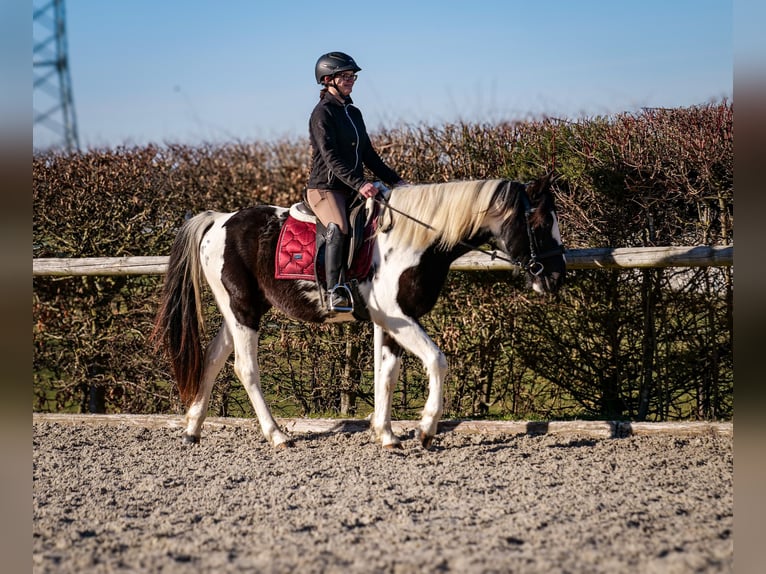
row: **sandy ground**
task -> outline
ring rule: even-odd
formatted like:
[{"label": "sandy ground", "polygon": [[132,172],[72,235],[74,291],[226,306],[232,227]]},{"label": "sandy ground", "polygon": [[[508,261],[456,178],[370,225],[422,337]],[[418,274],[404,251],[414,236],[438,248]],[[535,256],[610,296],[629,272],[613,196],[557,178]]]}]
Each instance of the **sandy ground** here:
[{"label": "sandy ground", "polygon": [[733,557],[733,438],[729,436],[636,436],[624,438],[594,438],[586,436],[439,434],[431,451],[424,451],[415,440],[405,440],[403,451],[383,451],[366,432],[297,435],[296,448],[275,452],[255,429],[237,427],[205,428],[200,445],[182,445],[179,429],[151,429],[125,425],[73,425],[33,422],[33,572],[301,572],[386,572],[532,572],[643,573],[732,572]]}]

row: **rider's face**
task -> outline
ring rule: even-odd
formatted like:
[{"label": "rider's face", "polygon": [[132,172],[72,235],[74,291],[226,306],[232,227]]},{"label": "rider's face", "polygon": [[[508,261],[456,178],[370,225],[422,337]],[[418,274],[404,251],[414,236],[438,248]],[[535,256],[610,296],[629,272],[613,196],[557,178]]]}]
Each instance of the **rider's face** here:
[{"label": "rider's face", "polygon": [[357,76],[352,72],[346,71],[337,74],[333,77],[333,81],[332,83],[341,95],[348,96],[352,92]]}]

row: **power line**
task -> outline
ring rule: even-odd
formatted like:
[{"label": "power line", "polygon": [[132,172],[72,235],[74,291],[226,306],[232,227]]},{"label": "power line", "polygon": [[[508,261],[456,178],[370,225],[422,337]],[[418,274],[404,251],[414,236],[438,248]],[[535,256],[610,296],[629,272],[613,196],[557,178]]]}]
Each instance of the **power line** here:
[{"label": "power line", "polygon": [[79,142],[69,69],[65,20],[65,11],[64,0],[49,0],[45,2],[33,2],[33,108],[34,114],[33,127],[44,127],[55,135],[53,146],[59,145],[71,153],[79,149]]}]

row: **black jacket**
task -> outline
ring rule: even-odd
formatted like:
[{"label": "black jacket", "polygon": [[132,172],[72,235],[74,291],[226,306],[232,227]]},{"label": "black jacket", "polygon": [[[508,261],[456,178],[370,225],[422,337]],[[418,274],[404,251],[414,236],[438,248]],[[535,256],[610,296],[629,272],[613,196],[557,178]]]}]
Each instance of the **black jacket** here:
[{"label": "black jacket", "polygon": [[308,183],[308,188],[342,190],[350,196],[359,190],[366,181],[364,177],[364,166],[370,169],[376,177],[389,184],[394,184],[401,179],[397,173],[385,164],[371,144],[360,110],[355,106],[349,97],[344,105],[327,93],[317,104],[311,114],[309,124],[309,133],[312,150],[311,172]]}]

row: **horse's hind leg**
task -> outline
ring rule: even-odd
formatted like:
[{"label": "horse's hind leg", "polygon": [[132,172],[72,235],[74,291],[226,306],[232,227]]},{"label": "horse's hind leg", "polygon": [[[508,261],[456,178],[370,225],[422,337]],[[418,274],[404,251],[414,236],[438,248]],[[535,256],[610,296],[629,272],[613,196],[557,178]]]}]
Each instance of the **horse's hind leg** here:
[{"label": "horse's hind leg", "polygon": [[234,348],[233,340],[225,324],[219,330],[217,334],[209,344],[206,350],[203,370],[198,391],[186,414],[186,428],[184,436],[185,442],[194,443],[199,442],[202,426],[206,416],[213,386],[217,377]]},{"label": "horse's hind leg", "polygon": [[393,434],[391,422],[392,394],[399,376],[401,361],[402,349],[380,326],[374,325],[374,413],[371,423],[371,430],[384,448],[401,448],[400,440]]},{"label": "horse's hind leg", "polygon": [[243,384],[253,405],[263,433],[267,440],[275,447],[280,447],[292,446],[292,440],[278,426],[264,398],[260,383],[260,374],[258,360],[258,331],[236,323],[234,329],[235,365],[235,372]]}]

